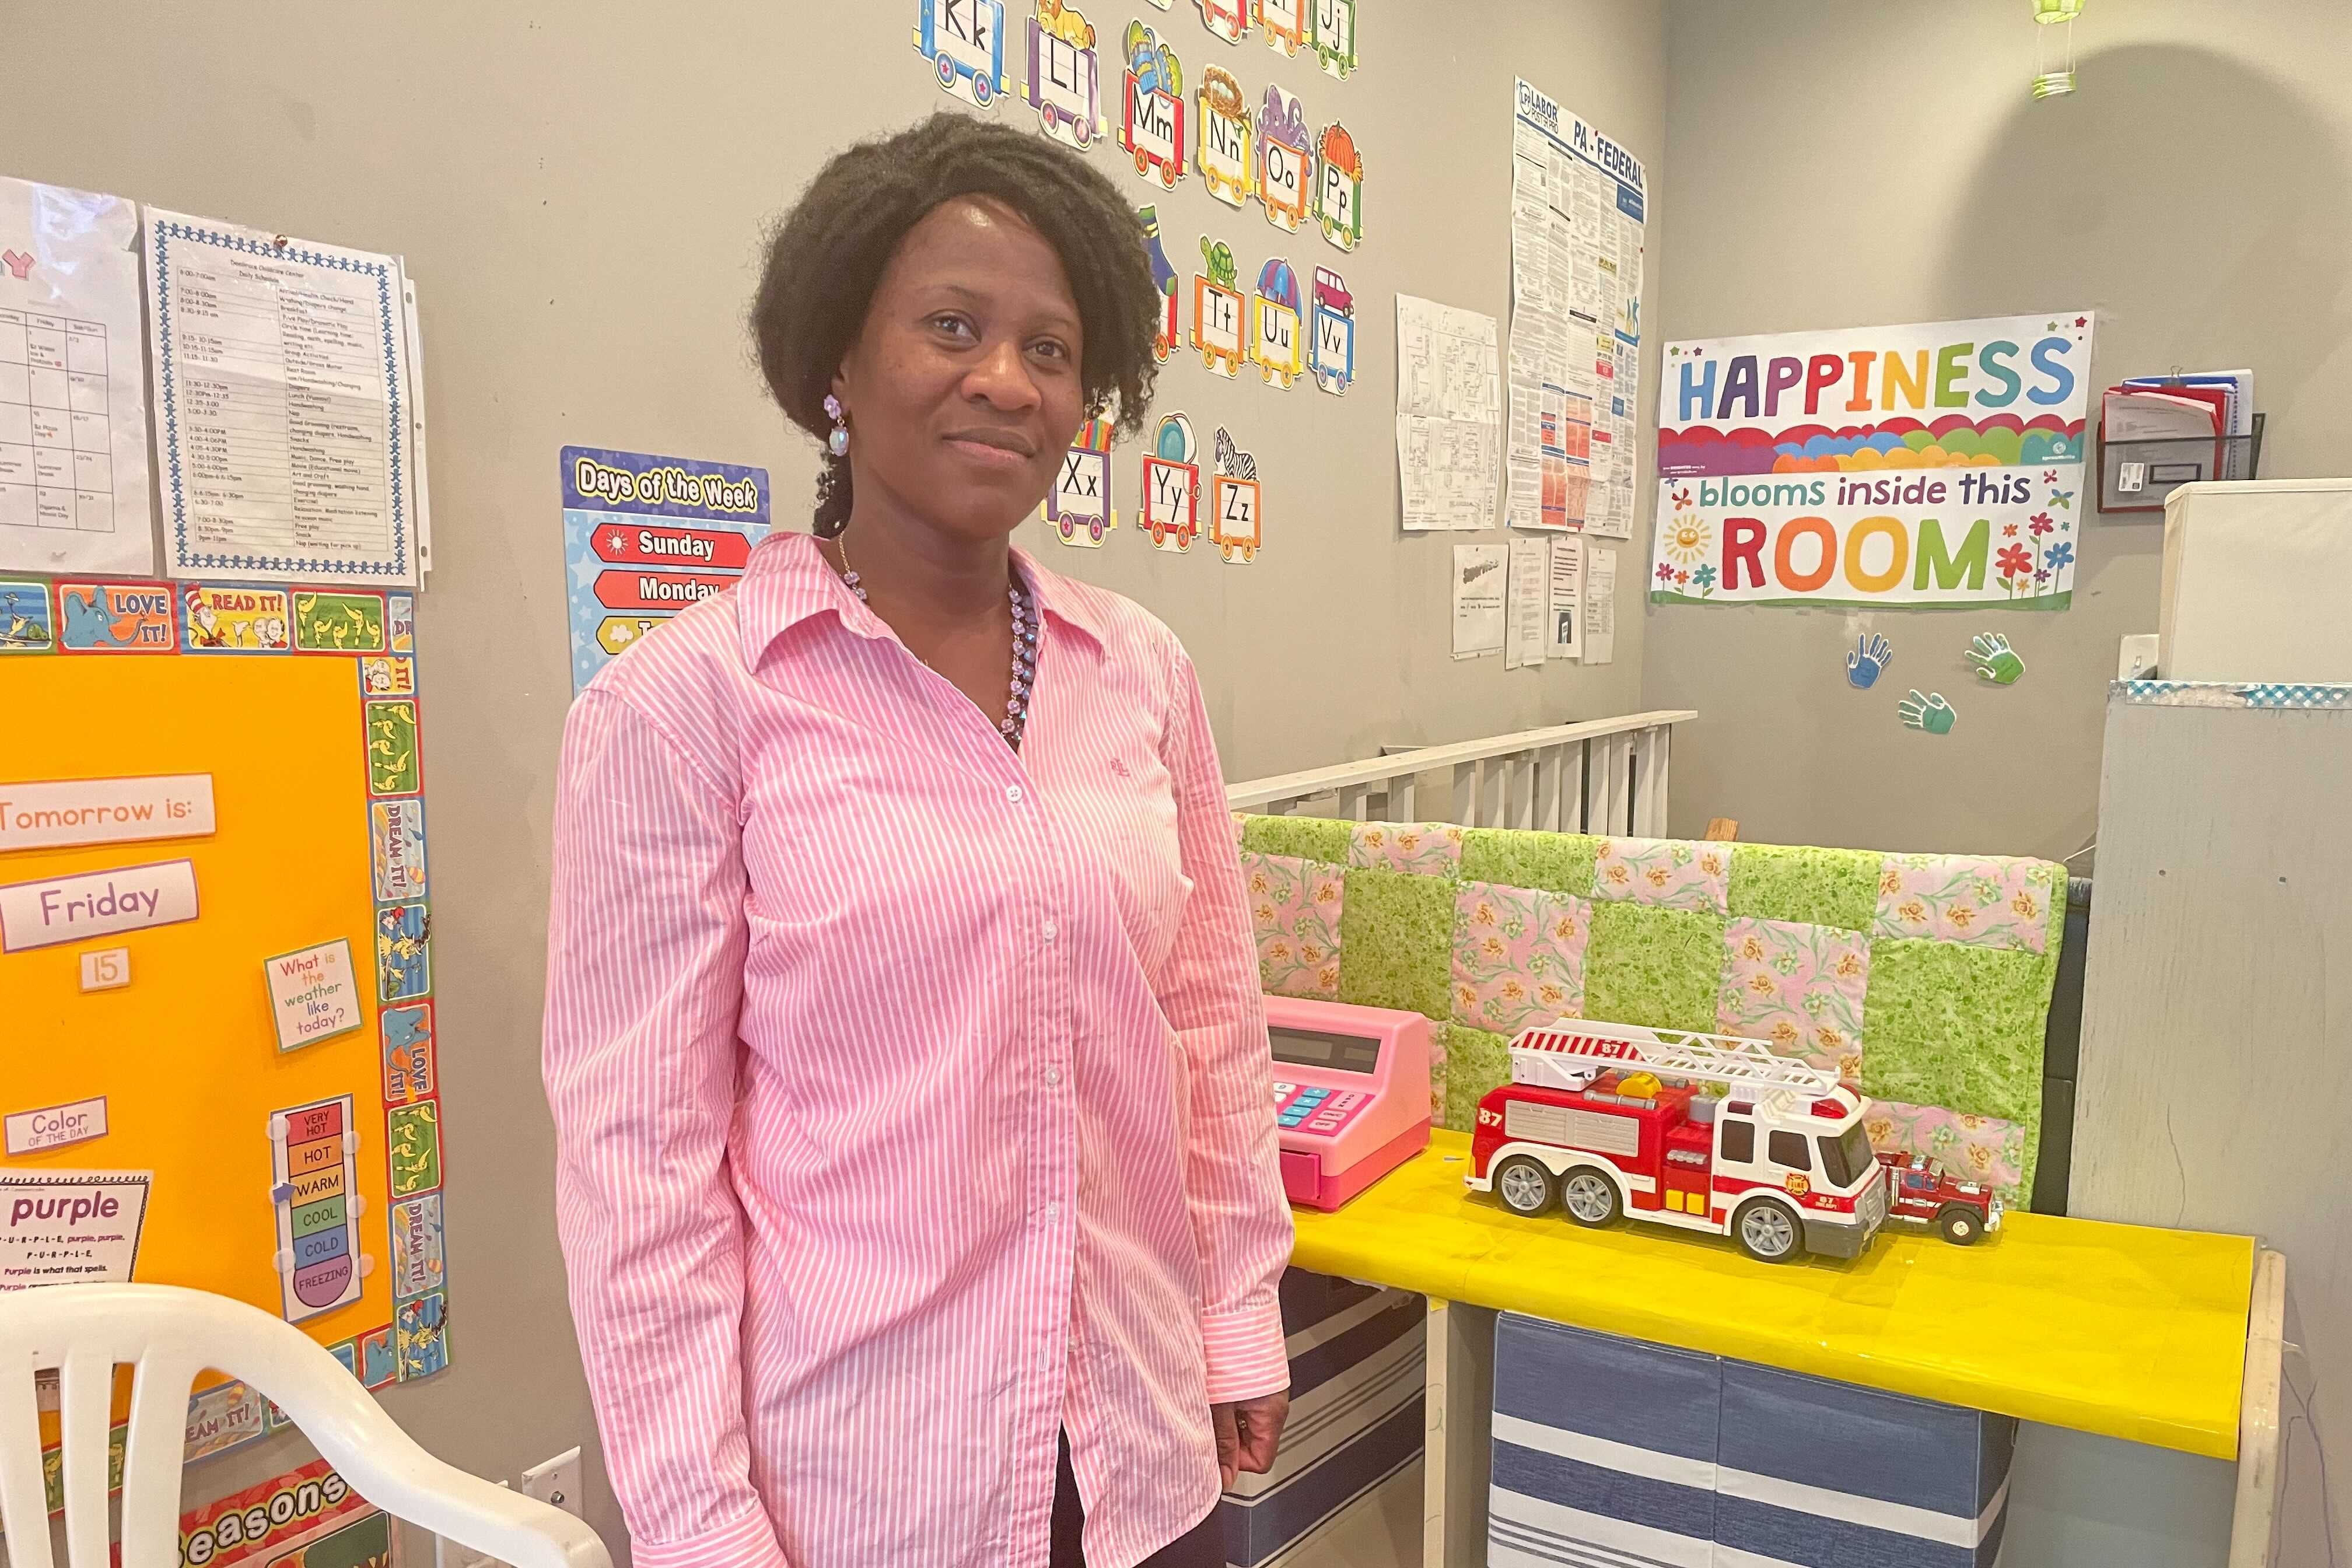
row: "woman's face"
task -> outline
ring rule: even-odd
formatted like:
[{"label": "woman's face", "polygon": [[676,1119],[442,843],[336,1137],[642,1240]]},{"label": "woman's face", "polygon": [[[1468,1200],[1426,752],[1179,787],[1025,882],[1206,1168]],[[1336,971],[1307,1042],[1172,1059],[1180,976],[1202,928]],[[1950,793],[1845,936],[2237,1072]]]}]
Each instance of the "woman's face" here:
[{"label": "woman's face", "polygon": [[990,198],[968,195],[945,202],[924,216],[901,242],[877,285],[866,321],[833,384],[852,428],[850,460],[859,512],[884,500],[890,513],[968,542],[1001,538],[1038,508],[1086,415],[1081,383],[1082,324],[1063,266],[1052,246],[1013,209]]}]

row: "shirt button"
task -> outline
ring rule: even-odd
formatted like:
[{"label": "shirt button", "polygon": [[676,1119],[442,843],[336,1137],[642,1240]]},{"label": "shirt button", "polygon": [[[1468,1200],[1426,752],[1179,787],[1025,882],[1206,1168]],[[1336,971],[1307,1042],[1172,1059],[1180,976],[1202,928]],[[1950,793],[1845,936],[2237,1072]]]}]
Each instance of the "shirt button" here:
[{"label": "shirt button", "polygon": [[1044,1218],[1050,1223],[1058,1220],[1060,1210],[1058,1204],[1048,1204],[1044,1210]]},{"label": "shirt button", "polygon": [[1022,804],[1024,798],[1024,791],[1018,784],[1007,786],[1005,796],[1009,804],[1015,805]]},{"label": "shirt button", "polygon": [[1042,927],[1042,936],[1044,941],[1049,944],[1055,942],[1058,933],[1057,924],[1051,921],[1046,921]]},{"label": "shirt button", "polygon": [[1058,1068],[1049,1067],[1044,1073],[1044,1080],[1046,1086],[1050,1088],[1058,1086],[1063,1077]]}]

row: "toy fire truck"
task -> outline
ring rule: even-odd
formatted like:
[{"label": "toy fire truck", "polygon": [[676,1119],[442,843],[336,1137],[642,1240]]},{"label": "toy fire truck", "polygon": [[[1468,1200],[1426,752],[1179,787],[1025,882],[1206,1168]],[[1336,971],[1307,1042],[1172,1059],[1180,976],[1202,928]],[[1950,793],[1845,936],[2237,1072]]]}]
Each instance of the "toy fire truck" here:
[{"label": "toy fire truck", "polygon": [[1987,1233],[2000,1228],[2004,1205],[1999,1196],[1981,1184],[1956,1180],[1942,1166],[1917,1154],[1882,1152],[1877,1157],[1885,1170],[1891,1216],[1935,1226],[1948,1241],[1962,1246],[1972,1245]]},{"label": "toy fire truck", "polygon": [[1574,1223],[1599,1227],[1626,1214],[1653,1222],[1734,1237],[1751,1258],[1774,1263],[1808,1252],[1852,1258],[1865,1250],[1887,1215],[1887,1184],[1862,1124],[1867,1101],[1842,1085],[1834,1073],[1774,1054],[1759,1040],[1565,1019],[1522,1031],[1509,1049],[1513,1079],[1481,1100],[1474,1140],[1472,1190],[1493,1193],[1516,1215],[1538,1215],[1558,1203]]}]

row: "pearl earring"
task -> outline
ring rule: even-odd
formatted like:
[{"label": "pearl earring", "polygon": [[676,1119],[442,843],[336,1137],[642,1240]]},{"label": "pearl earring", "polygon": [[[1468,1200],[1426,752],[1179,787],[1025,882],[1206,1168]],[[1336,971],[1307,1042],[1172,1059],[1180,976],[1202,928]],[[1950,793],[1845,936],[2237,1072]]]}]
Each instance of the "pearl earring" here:
[{"label": "pearl earring", "polygon": [[827,437],[827,447],[835,458],[845,456],[850,441],[845,412],[836,396],[827,394],[822,405],[824,413],[835,423]]}]

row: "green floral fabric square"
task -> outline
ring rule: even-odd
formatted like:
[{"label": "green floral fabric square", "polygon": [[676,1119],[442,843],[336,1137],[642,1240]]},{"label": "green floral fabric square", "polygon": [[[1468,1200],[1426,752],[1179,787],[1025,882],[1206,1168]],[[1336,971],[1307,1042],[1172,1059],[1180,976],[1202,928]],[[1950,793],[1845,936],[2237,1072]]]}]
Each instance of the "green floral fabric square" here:
[{"label": "green floral fabric square", "polygon": [[1862,1065],[1862,1088],[1874,1098],[1996,1117],[2038,1128],[2051,973],[2041,957],[2025,952],[1916,938],[1874,939],[1864,1008],[1868,1041]]},{"label": "green floral fabric square", "polygon": [[1241,847],[1261,853],[1297,857],[1340,866],[1349,864],[1352,822],[1326,818],[1258,816],[1247,818],[1242,829]]},{"label": "green floral fabric square", "polygon": [[1736,845],[1733,849],[1728,896],[1730,915],[1836,927],[1846,931],[1869,931],[1877,914],[1883,855],[1871,851],[1773,845]]},{"label": "green floral fabric square", "polygon": [[1509,1079],[1508,1039],[1502,1036],[1457,1025],[1448,1030],[1444,1108],[1441,1126],[1465,1133],[1475,1130],[1476,1107],[1485,1095]]},{"label": "green floral fabric square", "polygon": [[1465,834],[1459,874],[1465,881],[1482,881],[1584,897],[1591,896],[1600,838],[1587,835],[1496,829],[1471,829]]},{"label": "green floral fabric square", "polygon": [[1452,879],[1371,868],[1350,868],[1345,874],[1345,894],[1339,931],[1343,958],[1338,998],[1345,1003],[1419,1012],[1439,1024],[1451,1018],[1451,972],[1455,886]]},{"label": "green floral fabric square", "polygon": [[1593,905],[1591,934],[1585,953],[1586,1016],[1596,1020],[1706,1032],[1716,1029],[1718,994],[1725,960],[1725,919],[1722,915],[1627,902],[1603,902]]}]

